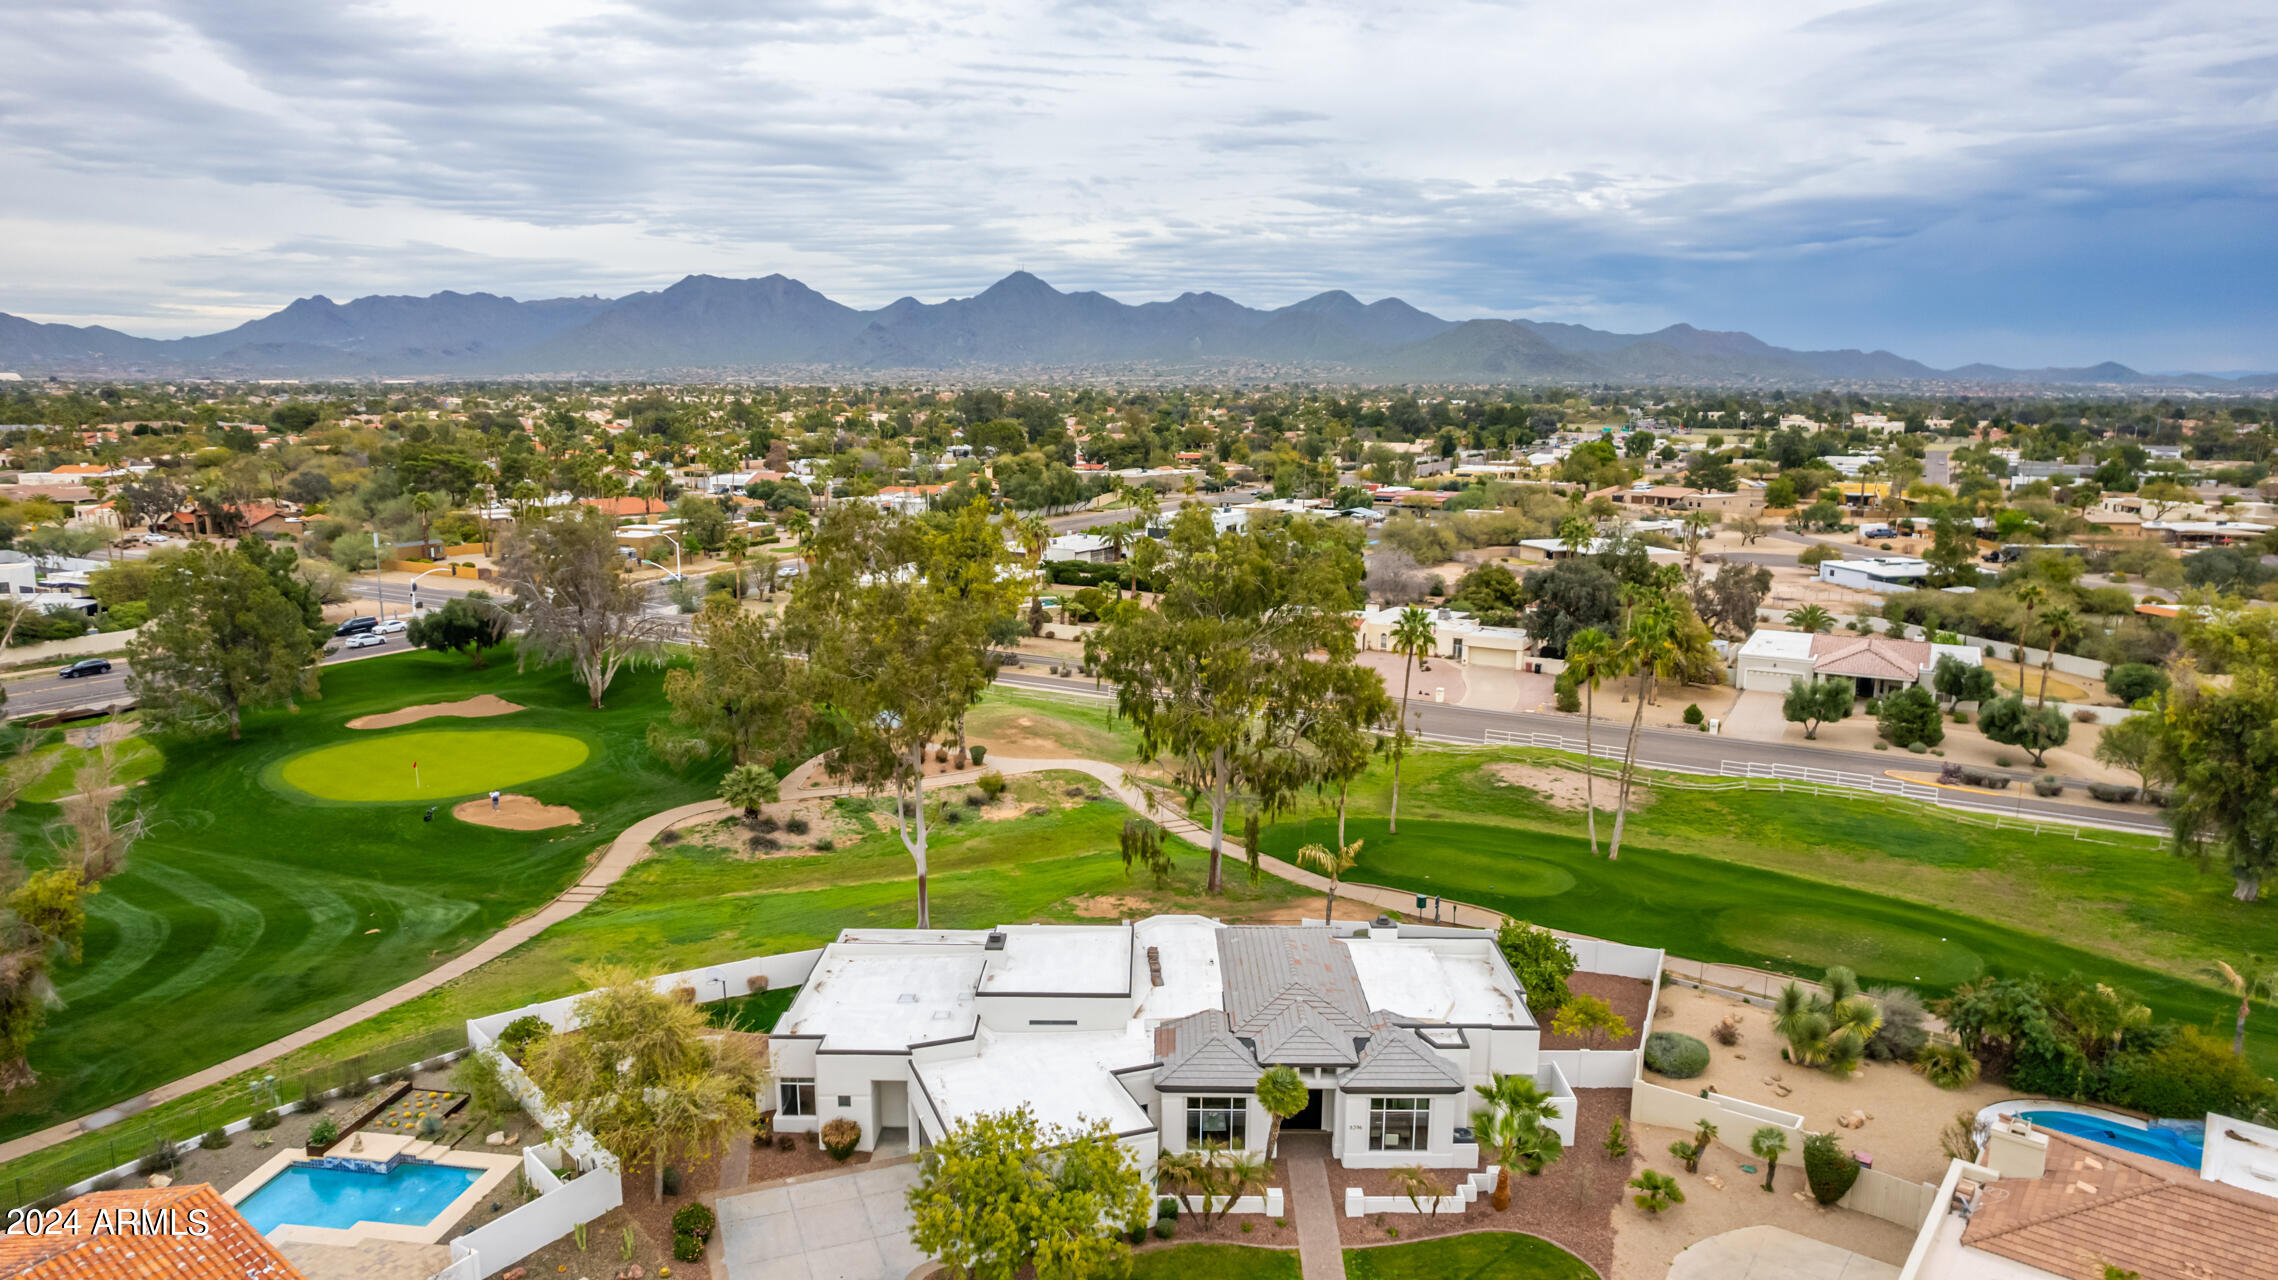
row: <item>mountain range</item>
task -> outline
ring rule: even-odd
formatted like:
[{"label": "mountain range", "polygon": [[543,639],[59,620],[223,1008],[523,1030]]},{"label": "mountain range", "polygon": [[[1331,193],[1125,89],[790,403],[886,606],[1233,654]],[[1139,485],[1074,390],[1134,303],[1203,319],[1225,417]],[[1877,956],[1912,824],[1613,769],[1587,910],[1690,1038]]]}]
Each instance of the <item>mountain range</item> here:
[{"label": "mountain range", "polygon": [[1882,350],[1798,351],[1771,345],[1745,333],[1706,331],[1682,323],[1641,335],[1527,320],[1446,320],[1391,297],[1367,304],[1334,290],[1273,310],[1252,309],[1209,291],[1131,306],[1096,292],[1061,292],[1027,272],[1015,272],[976,296],[928,304],[908,296],[876,310],[855,310],[781,274],[746,280],[693,274],[660,291],[524,302],[486,293],[362,297],[342,305],[319,294],[226,331],[177,339],[144,339],[104,327],[43,324],[0,312],[0,368],[25,375],[275,377],[316,379],[767,374],[1222,374],[1342,381],[1748,385],[1916,384],[2169,387],[2249,391],[2278,387],[2278,375],[2141,374],[2120,364],[2020,370],[1978,363],[1944,371]]}]

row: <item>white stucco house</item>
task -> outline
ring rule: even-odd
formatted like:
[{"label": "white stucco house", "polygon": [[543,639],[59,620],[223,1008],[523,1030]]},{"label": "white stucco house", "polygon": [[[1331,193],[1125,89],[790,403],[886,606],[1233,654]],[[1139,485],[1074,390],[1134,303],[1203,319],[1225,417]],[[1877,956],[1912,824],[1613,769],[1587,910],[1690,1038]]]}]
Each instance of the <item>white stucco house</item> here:
[{"label": "white stucco house", "polygon": [[1841,635],[1759,629],[1735,652],[1732,668],[1733,685],[1741,691],[1785,692],[1796,678],[1844,677],[1856,681],[1860,697],[1873,697],[1911,687],[1929,687],[1939,657],[1950,656],[1970,666],[1982,665],[1983,655],[1974,647],[1903,639],[1882,635]]},{"label": "white stucco house", "polygon": [[1918,589],[1926,585],[1931,568],[1927,560],[1906,556],[1883,556],[1866,558],[1829,560],[1821,562],[1817,577],[1821,581],[1840,586],[1888,593]]},{"label": "white stucco house", "polygon": [[1271,1119],[1254,1097],[1255,1080],[1268,1066],[1292,1066],[1312,1089],[1312,1105],[1284,1125],[1285,1132],[1327,1131],[1334,1157],[1351,1167],[1427,1166],[1475,1169],[1480,1155],[1468,1129],[1474,1087],[1501,1073],[1532,1076],[1562,1102],[1556,1127],[1570,1143],[1576,1107],[1566,1076],[1539,1055],[1540,1034],[1521,987],[1487,932],[1420,926],[1233,926],[1185,914],[1103,926],[1017,925],[990,930],[848,930],[822,952],[800,993],[769,1036],[777,1131],[808,1131],[839,1115],[859,1122],[865,1150],[889,1133],[921,1149],[967,1118],[1026,1105],[1043,1124],[1076,1127],[1104,1119],[1146,1166],[1161,1152],[1205,1146],[1264,1152]]},{"label": "white stucco house", "polygon": [[[1428,608],[1433,634],[1430,656],[1483,667],[1542,671],[1544,661],[1535,655],[1536,646],[1522,627],[1481,624],[1469,614],[1443,607]],[[1392,635],[1405,609],[1396,605],[1353,611],[1357,645],[1363,650],[1392,651]],[[1549,669],[1563,669],[1555,661]]]}]

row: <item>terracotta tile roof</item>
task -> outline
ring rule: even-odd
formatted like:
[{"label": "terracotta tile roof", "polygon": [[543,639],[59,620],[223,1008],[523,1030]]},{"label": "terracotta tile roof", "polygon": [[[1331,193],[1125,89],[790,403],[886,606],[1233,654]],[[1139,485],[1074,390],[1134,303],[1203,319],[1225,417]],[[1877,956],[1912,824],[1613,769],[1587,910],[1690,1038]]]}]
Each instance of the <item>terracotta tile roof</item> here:
[{"label": "terracotta tile roof", "polygon": [[1837,675],[1913,682],[1919,678],[1922,668],[1930,663],[1933,650],[1928,642],[1893,639],[1885,637],[1846,637],[1831,635],[1816,635],[1811,643],[1814,671],[1824,675]]},{"label": "terracotta tile roof", "polygon": [[580,499],[581,504],[596,507],[614,517],[639,516],[667,511],[668,505],[660,500],[629,496],[621,497]]},{"label": "terracotta tile roof", "polygon": [[23,1280],[303,1280],[304,1275],[230,1207],[209,1184],[156,1189],[132,1189],[86,1194],[60,1207],[54,1233],[0,1235],[0,1277]]},{"label": "terracotta tile roof", "polygon": [[2047,1174],[2035,1181],[2004,1180],[1993,1184],[1963,1233],[1962,1244],[2074,1280],[2102,1280],[2106,1263],[2140,1273],[2142,1280],[2278,1280],[2278,1200],[2200,1179],[2178,1166],[2045,1131],[2049,1140]]}]

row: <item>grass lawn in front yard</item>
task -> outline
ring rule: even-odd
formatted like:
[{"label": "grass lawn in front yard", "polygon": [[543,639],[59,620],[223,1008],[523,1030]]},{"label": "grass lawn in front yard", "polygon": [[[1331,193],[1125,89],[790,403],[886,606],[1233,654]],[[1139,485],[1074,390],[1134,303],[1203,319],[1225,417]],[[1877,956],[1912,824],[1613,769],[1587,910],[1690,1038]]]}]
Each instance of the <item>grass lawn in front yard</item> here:
[{"label": "grass lawn in front yard", "polygon": [[1347,1280],[1596,1280],[1597,1273],[1573,1255],[1542,1238],[1515,1232],[1483,1231],[1416,1242],[1345,1249],[1344,1256]]},{"label": "grass lawn in front yard", "polygon": [[1128,1280],[1298,1280],[1301,1271],[1296,1251],[1239,1245],[1191,1243],[1171,1245],[1140,1250],[1132,1258]]}]

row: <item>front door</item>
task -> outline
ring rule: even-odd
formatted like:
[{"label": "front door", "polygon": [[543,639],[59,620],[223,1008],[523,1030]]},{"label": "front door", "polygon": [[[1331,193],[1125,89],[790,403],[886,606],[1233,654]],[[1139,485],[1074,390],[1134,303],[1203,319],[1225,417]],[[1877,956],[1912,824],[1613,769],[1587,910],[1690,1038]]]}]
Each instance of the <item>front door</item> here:
[{"label": "front door", "polygon": [[1316,1131],[1324,1128],[1324,1105],[1325,1091],[1316,1089],[1309,1091],[1308,1105],[1294,1116],[1284,1122],[1283,1130]]}]

